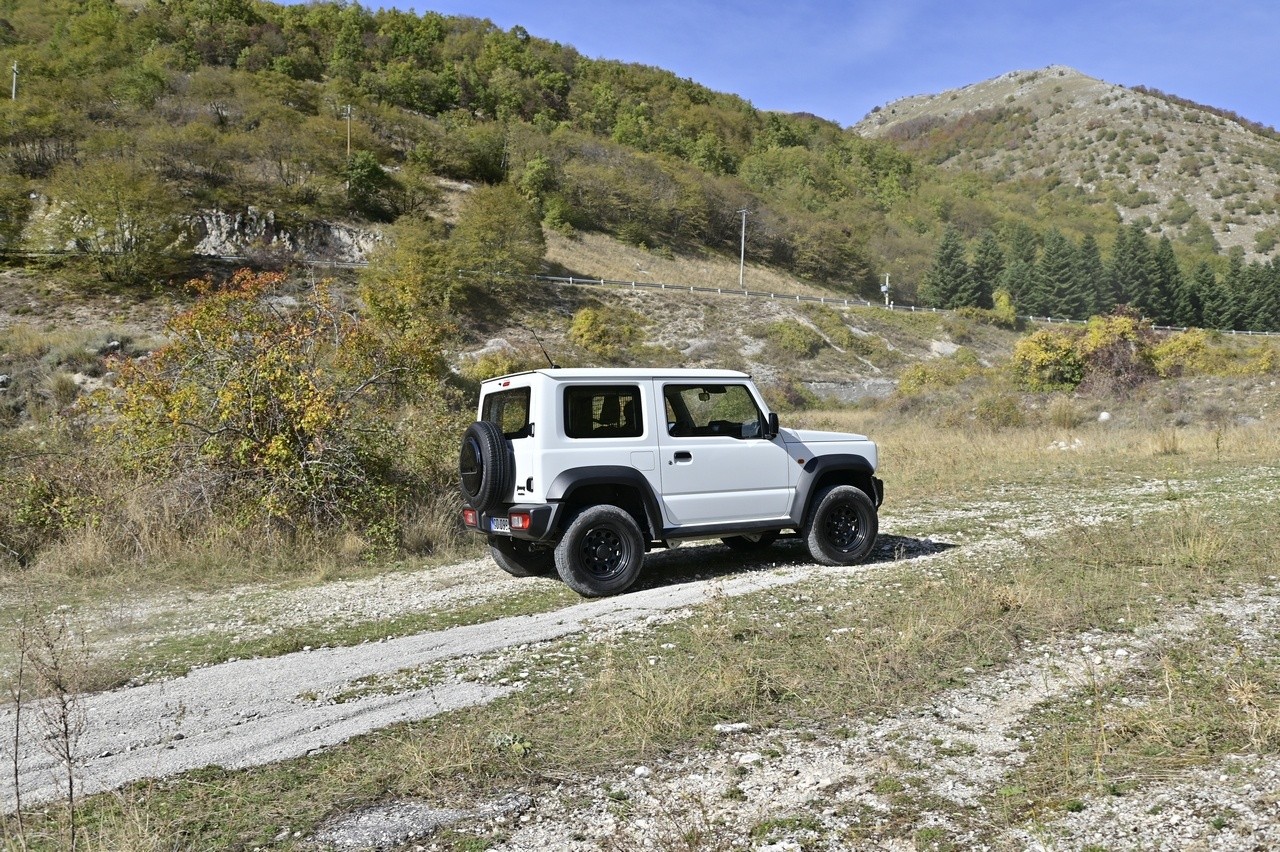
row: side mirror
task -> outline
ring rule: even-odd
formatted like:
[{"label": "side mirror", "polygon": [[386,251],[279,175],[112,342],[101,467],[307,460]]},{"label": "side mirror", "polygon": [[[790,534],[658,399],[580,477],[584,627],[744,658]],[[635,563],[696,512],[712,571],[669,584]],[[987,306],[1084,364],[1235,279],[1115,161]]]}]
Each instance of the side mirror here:
[{"label": "side mirror", "polygon": [[780,427],[778,414],[775,412],[768,413],[768,421],[766,430],[764,436],[766,440],[772,440],[776,438],[779,432]]}]

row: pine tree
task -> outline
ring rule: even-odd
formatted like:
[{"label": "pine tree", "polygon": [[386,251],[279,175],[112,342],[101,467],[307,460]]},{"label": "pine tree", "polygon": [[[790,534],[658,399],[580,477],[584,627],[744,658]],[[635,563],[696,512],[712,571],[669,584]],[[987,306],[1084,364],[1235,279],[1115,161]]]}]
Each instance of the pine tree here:
[{"label": "pine tree", "polygon": [[1247,286],[1243,250],[1235,245],[1229,252],[1229,262],[1221,290],[1224,302],[1221,314],[1222,325],[1219,326],[1225,330],[1243,330],[1247,324]]},{"label": "pine tree", "polygon": [[976,293],[978,307],[990,309],[994,307],[993,296],[995,289],[1001,285],[1001,279],[1005,266],[1004,254],[994,233],[987,229],[983,234],[975,250],[971,267],[972,290]]},{"label": "pine tree", "polygon": [[1025,224],[1019,223],[1013,223],[1005,229],[1005,239],[1009,247],[1006,256],[1010,264],[1019,260],[1029,264],[1035,263],[1039,246],[1039,238],[1035,231]]},{"label": "pine tree", "polygon": [[1207,262],[1202,260],[1197,266],[1190,278],[1184,278],[1176,300],[1174,315],[1174,323],[1186,327],[1201,327],[1205,326],[1205,304],[1206,294],[1212,293],[1216,288],[1216,279],[1212,269]]},{"label": "pine tree", "polygon": [[1113,309],[1114,303],[1098,244],[1092,234],[1086,234],[1082,240],[1077,252],[1077,268],[1076,272],[1077,284],[1086,303],[1086,308],[1089,315],[1096,315],[1108,313]]},{"label": "pine tree", "polygon": [[1119,230],[1110,268],[1113,285],[1118,292],[1117,303],[1128,305],[1149,318],[1154,315],[1153,305],[1157,272],[1154,254],[1149,241],[1141,225],[1136,222]]},{"label": "pine tree", "polygon": [[1156,325],[1169,325],[1173,323],[1178,300],[1178,295],[1184,287],[1184,280],[1174,252],[1172,243],[1167,236],[1162,236],[1158,242],[1153,257],[1156,271],[1150,315]]},{"label": "pine tree", "polygon": [[1280,330],[1280,289],[1275,274],[1276,268],[1274,261],[1270,264],[1251,262],[1244,269],[1245,295],[1243,301],[1246,306],[1243,318],[1243,329],[1253,331],[1271,331]]},{"label": "pine tree", "polygon": [[1265,265],[1259,264],[1263,271],[1263,281],[1261,287],[1267,295],[1264,304],[1265,324],[1262,330],[1275,332],[1280,330],[1280,263],[1274,258]]},{"label": "pine tree", "polygon": [[941,308],[953,308],[963,306],[959,302],[960,294],[968,292],[970,272],[965,256],[965,248],[958,230],[949,225],[943,235],[930,268],[926,273],[919,292],[921,303],[927,306]]},{"label": "pine tree", "polygon": [[1032,229],[1020,222],[1007,226],[1006,237],[1009,247],[1006,254],[1007,262],[1002,276],[1001,287],[1008,292],[1019,310],[1027,311],[1026,302],[1035,286],[1034,275],[1039,239]]},{"label": "pine tree", "polygon": [[1035,288],[1035,265],[1020,257],[1012,259],[1002,275],[1001,288],[1009,294],[1017,310],[1022,313],[1030,313],[1027,302]]},{"label": "pine tree", "polygon": [[1067,237],[1054,227],[1044,235],[1042,254],[1036,268],[1035,305],[1028,303],[1028,309],[1033,313],[1077,319],[1084,319],[1087,314],[1085,303],[1077,285],[1078,256],[1075,248]]}]

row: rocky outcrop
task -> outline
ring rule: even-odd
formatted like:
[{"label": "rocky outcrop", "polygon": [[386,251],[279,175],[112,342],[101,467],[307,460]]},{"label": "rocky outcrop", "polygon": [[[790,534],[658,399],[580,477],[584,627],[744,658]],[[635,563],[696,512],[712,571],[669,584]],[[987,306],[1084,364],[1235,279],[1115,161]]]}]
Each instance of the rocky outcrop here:
[{"label": "rocky outcrop", "polygon": [[363,263],[384,238],[382,231],[347,224],[321,221],[311,221],[285,224],[278,220],[276,213],[250,206],[240,211],[211,210],[203,211],[188,219],[186,225],[193,253],[199,256],[216,257],[245,257],[265,253],[295,257],[310,261],[325,261],[339,263]]}]

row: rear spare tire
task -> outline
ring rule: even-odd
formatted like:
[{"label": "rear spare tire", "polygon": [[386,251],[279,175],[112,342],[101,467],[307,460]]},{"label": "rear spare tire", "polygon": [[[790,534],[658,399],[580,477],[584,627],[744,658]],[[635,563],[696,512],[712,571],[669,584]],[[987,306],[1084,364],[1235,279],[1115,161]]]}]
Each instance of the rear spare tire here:
[{"label": "rear spare tire", "polygon": [[499,504],[510,489],[514,471],[514,464],[509,443],[497,424],[487,421],[476,421],[469,426],[463,436],[460,454],[459,467],[462,493],[469,505],[482,512],[487,511]]}]

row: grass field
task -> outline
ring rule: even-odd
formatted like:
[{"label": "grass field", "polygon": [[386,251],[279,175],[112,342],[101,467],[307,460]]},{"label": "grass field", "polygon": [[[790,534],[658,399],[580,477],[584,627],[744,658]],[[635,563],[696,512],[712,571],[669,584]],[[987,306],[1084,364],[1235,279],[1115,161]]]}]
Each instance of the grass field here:
[{"label": "grass field", "polygon": [[[880,549],[868,571],[843,577],[820,576],[779,590],[719,601],[679,618],[619,634],[531,649],[499,665],[531,672],[525,689],[497,703],[371,734],[310,757],[238,772],[213,768],[90,798],[75,813],[80,849],[303,849],[324,819],[376,803],[407,798],[467,808],[516,789],[565,819],[606,808],[613,834],[604,839],[583,833],[585,848],[639,849],[646,837],[660,848],[728,849],[791,838],[807,849],[896,842],[915,848],[1021,847],[1029,836],[1053,838],[1057,819],[1096,809],[1099,798],[1129,796],[1239,753],[1272,757],[1280,750],[1280,633],[1263,629],[1247,637],[1213,606],[1279,590],[1274,515],[1280,488],[1280,436],[1264,424],[1173,427],[1157,417],[1098,423],[1077,418],[1000,430],[943,428],[867,408],[805,413],[804,423],[871,433],[880,441],[887,492]],[[1007,724],[1022,737],[1018,761],[962,805],[936,793],[944,763],[983,758],[982,746],[930,741],[908,725],[876,760],[870,781],[814,791],[802,806],[768,813],[750,782],[765,770],[739,768],[705,783],[697,813],[662,821],[689,806],[685,793],[639,793],[628,786],[633,765],[668,767],[730,759],[711,727],[720,722],[747,723],[769,743],[760,757],[766,767],[820,745],[848,749],[871,731],[977,683],[1013,677],[1035,650],[1083,638],[1095,644],[1132,640],[1145,650],[1135,664],[1064,686]],[[4,849],[59,848],[69,835],[67,811],[54,807],[4,822]],[[485,849],[521,839],[518,822],[466,821],[420,842],[442,849]],[[281,653],[303,644],[357,641],[389,626],[372,617],[366,627],[299,627],[281,641],[250,646],[250,653]],[[417,630],[563,605],[569,599],[534,595],[399,626]],[[184,651],[187,664],[208,663],[245,651],[195,637]],[[94,605],[91,579],[63,592],[74,610]],[[778,546],[779,565],[804,563],[799,547]],[[1224,812],[1204,817],[1226,832],[1240,816]]]}]

